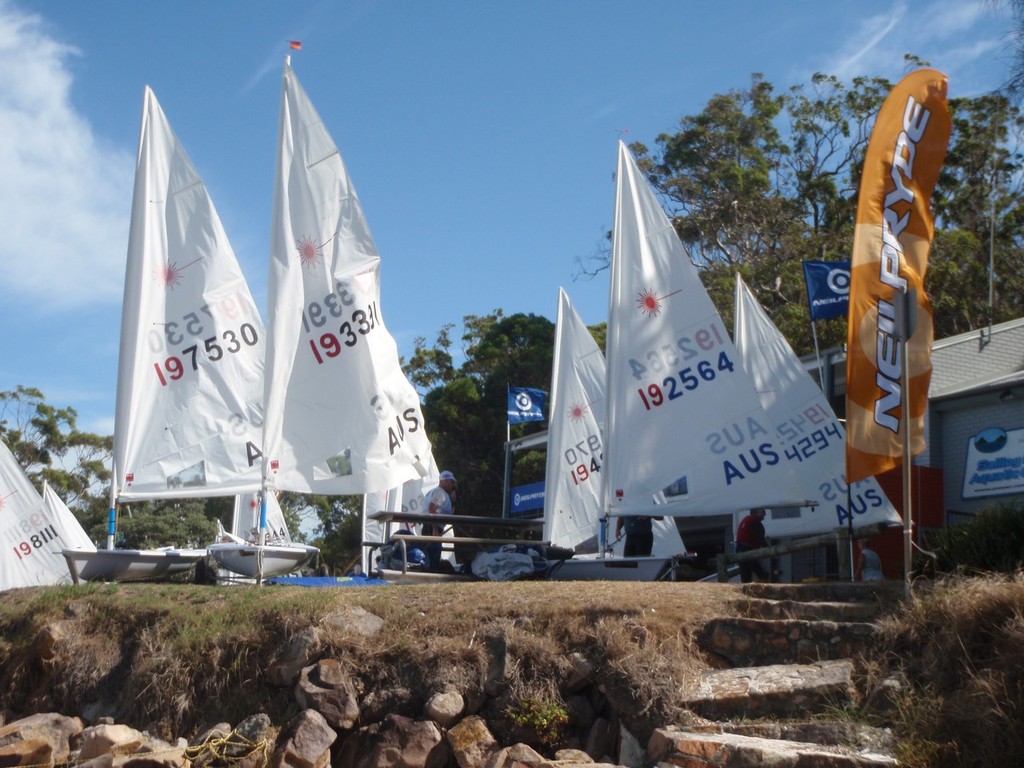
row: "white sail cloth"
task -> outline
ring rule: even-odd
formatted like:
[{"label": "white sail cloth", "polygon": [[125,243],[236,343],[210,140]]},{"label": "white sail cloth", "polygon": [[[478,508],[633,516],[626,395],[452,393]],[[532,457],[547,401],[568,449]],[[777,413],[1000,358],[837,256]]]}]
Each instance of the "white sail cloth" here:
[{"label": "white sail cloth", "polygon": [[669,220],[625,145],[619,144],[607,345],[608,372],[603,505],[608,515],[652,514],[652,499],[665,500],[653,515],[709,515],[762,506],[793,505],[804,499],[789,465],[785,462],[771,426],[721,320]]},{"label": "white sail cloth", "polygon": [[337,148],[287,61],[283,76],[268,293],[270,338],[268,343],[264,435],[267,483],[279,489],[327,494],[348,494],[385,491],[425,473],[430,450],[417,394],[401,370],[396,344],[384,325],[380,302],[380,260],[356,194]]},{"label": "white sail cloth", "polygon": [[44,485],[43,497],[37,492],[6,445],[0,441],[0,529],[4,543],[0,551],[0,590],[71,582],[71,576],[62,553],[62,548],[96,550],[78,521],[48,485]]},{"label": "white sail cloth", "polygon": [[231,495],[259,487],[265,329],[209,194],[149,87],[145,91],[130,227],[123,304],[114,436],[114,480],[116,497],[124,500]]},{"label": "white sail cloth", "polygon": [[794,469],[804,493],[813,504],[781,516],[775,511],[765,522],[766,534],[771,537],[828,532],[847,525],[861,526],[874,523],[900,525],[900,517],[873,476],[855,483],[849,493],[845,479],[845,433],[823,392],[810,376],[789,344],[767,315],[738,274],[735,292],[735,343],[744,368],[753,380],[761,403],[769,417],[771,431],[781,445],[783,458]]},{"label": "white sail cloth", "polygon": [[[558,547],[573,549],[576,554],[622,555],[624,540],[614,540],[614,521],[603,551],[601,545],[601,490],[603,455],[602,426],[605,408],[604,399],[606,371],[604,355],[573,306],[566,292],[560,287],[551,386],[547,449],[543,539]],[[668,557],[685,551],[674,519],[652,521],[654,541],[651,555]]]}]

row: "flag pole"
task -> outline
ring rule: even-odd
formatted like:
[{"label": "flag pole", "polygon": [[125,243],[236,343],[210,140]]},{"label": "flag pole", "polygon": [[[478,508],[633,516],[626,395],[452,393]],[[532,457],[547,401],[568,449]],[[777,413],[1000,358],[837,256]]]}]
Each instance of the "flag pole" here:
[{"label": "flag pole", "polygon": [[911,432],[909,363],[908,358],[909,340],[914,330],[914,313],[916,309],[916,291],[904,287],[899,296],[903,308],[899,333],[902,338],[901,371],[902,384],[901,389],[903,472],[902,482],[903,498],[904,554],[904,580],[905,598],[909,600],[911,596],[911,569],[913,532],[911,474]]}]

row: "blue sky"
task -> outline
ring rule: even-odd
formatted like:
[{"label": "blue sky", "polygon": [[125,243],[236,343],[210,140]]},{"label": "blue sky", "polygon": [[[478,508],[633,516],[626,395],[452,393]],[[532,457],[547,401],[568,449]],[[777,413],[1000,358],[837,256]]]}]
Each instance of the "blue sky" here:
[{"label": "blue sky", "polygon": [[[382,257],[382,317],[406,357],[418,335],[432,341],[445,323],[454,323],[458,340],[463,316],[496,309],[555,317],[558,287],[564,285],[585,323],[601,322],[607,314],[607,277],[578,278],[577,262],[596,253],[612,220],[616,142],[620,137],[654,146],[657,134],[673,131],[681,116],[698,113],[714,94],[747,86],[752,72],[761,72],[780,90],[807,83],[811,74],[902,76],[904,53],[910,50],[950,76],[950,96],[975,95],[999,86],[1008,75],[1007,13],[973,0],[688,1],[534,0],[501,3],[484,0],[209,1],[53,0],[44,3],[0,0],[0,286],[0,391],[24,385],[40,388],[51,405],[75,407],[83,430],[112,433],[120,312],[135,155],[144,85],[150,84],[213,198],[264,317],[271,204],[282,62],[286,55],[340,148]],[[302,51],[288,51],[288,40],[302,40]]]}]

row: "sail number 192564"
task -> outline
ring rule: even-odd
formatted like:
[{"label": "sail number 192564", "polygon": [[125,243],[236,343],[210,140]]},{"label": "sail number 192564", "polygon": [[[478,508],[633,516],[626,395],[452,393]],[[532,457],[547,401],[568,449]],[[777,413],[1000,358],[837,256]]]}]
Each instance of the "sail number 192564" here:
[{"label": "sail number 192564", "polygon": [[683,368],[673,375],[664,378],[660,385],[656,382],[637,389],[637,393],[647,411],[683,396],[684,392],[696,390],[703,382],[711,382],[722,372],[731,373],[734,369],[734,364],[724,350],[718,354],[717,364],[707,359],[699,361],[695,366]]}]

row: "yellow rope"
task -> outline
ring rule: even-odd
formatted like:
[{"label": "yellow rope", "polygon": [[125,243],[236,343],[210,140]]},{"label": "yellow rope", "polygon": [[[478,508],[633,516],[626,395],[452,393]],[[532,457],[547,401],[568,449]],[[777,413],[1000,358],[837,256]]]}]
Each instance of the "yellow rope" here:
[{"label": "yellow rope", "polygon": [[256,753],[263,754],[263,765],[267,762],[269,750],[269,742],[265,739],[258,742],[254,742],[233,731],[226,736],[222,736],[219,732],[214,732],[213,737],[198,745],[187,747],[184,753],[189,760],[194,762],[205,753],[209,753],[219,764],[231,764],[238,763]]},{"label": "yellow rope", "polygon": [[[201,744],[184,748],[183,755],[193,762],[205,753],[210,753],[218,765],[231,765],[239,762],[259,752],[263,756],[262,765],[268,763],[270,742],[264,739],[255,743],[234,731],[225,736],[220,731],[215,731],[212,737]],[[81,763],[70,761],[23,765],[19,768],[70,768]],[[129,755],[117,755],[121,757],[154,756],[178,753],[182,748],[174,748],[142,753],[136,752]]]}]

